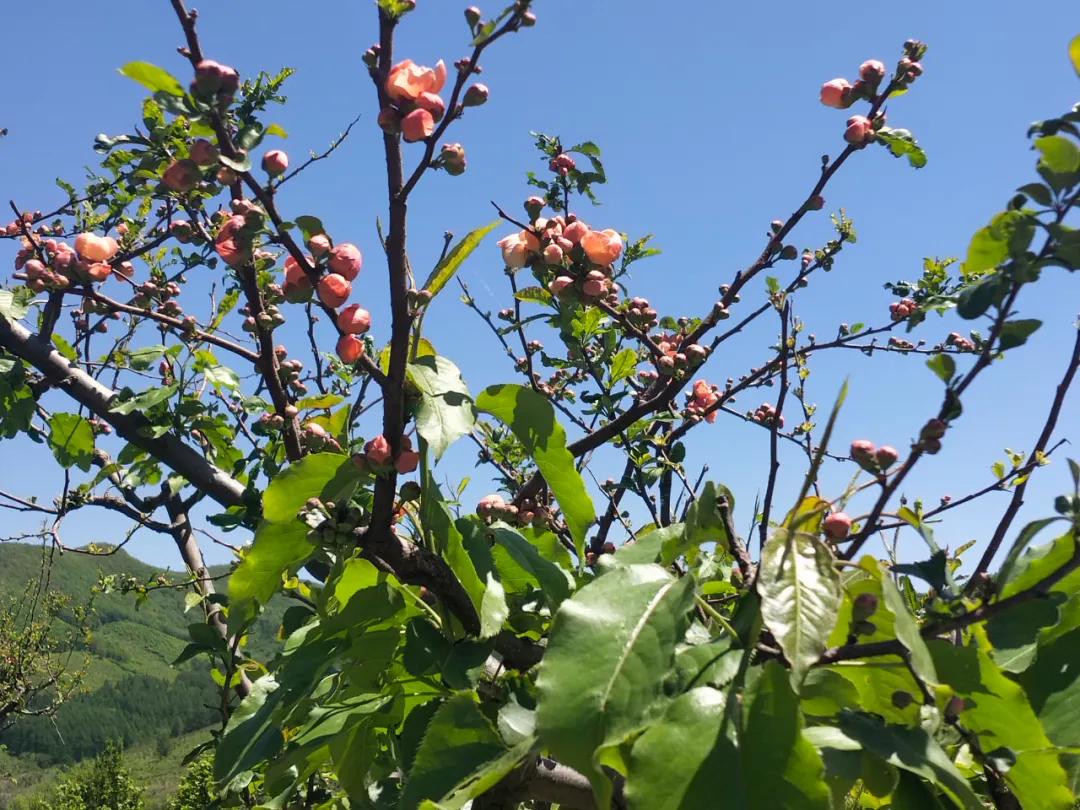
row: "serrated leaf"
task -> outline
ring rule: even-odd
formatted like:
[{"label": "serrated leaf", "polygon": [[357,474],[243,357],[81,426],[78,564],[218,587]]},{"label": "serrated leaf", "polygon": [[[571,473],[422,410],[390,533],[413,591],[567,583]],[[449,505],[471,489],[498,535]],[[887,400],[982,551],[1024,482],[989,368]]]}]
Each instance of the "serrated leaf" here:
[{"label": "serrated leaf", "polygon": [[1069,174],[1080,169],[1080,149],[1069,139],[1060,135],[1048,135],[1035,139],[1034,145],[1041,155],[1041,163],[1052,172],[1060,174]]},{"label": "serrated leaf", "polygon": [[287,131],[280,125],[276,123],[272,123],[266,128],[265,133],[267,135],[272,135],[287,139],[288,135]]},{"label": "serrated leaf", "polygon": [[163,344],[154,344],[131,351],[128,355],[128,363],[133,370],[140,371],[146,371],[158,360],[165,354],[166,348]]},{"label": "serrated leaf", "polygon": [[279,725],[273,722],[274,713],[281,699],[281,691],[274,675],[265,675],[254,682],[250,692],[234,710],[217,744],[214,761],[214,775],[219,784],[225,784],[238,774],[254,767],[279,751],[284,741]]},{"label": "serrated leaf", "polygon": [[465,693],[452,696],[439,707],[429,724],[406,779],[399,802],[396,806],[402,810],[415,810],[424,799],[436,800],[452,791],[458,784],[481,768],[501,758],[507,752],[496,730],[482,712],[473,698]]},{"label": "serrated leaf", "polygon": [[952,357],[947,354],[939,354],[930,358],[925,365],[932,371],[944,382],[948,384],[955,374],[956,368],[956,364]]},{"label": "serrated leaf", "polygon": [[585,560],[585,533],[596,519],[594,506],[580,474],[575,467],[573,457],[567,448],[565,431],[555,418],[553,407],[544,397],[528,388],[517,385],[496,385],[485,389],[475,400],[478,409],[495,417],[510,428],[528,455],[532,457],[561,508],[577,549],[579,560]]},{"label": "serrated leaf", "polygon": [[184,90],[179,81],[164,69],[147,62],[135,61],[127,64],[120,68],[119,72],[154,92],[162,92],[168,95],[180,97],[184,95]]},{"label": "serrated leaf", "polygon": [[940,787],[965,810],[981,810],[984,806],[975,794],[970,785],[938,743],[921,728],[911,728],[895,725],[887,725],[879,720],[845,710],[840,716],[839,728],[844,734],[855,740],[864,748],[892,765],[927,779]]},{"label": "serrated leaf", "polygon": [[876,133],[876,140],[885,145],[894,157],[906,157],[910,165],[915,168],[924,168],[927,164],[927,158],[925,153],[919,145],[914,137],[908,130],[884,128]]},{"label": "serrated leaf", "polygon": [[1066,775],[1052,746],[1021,687],[1001,673],[984,650],[974,646],[961,647],[939,640],[930,640],[929,646],[942,681],[965,699],[965,707],[959,714],[960,723],[977,735],[981,749],[988,752],[1006,746],[1018,753],[1015,764],[1004,773],[1004,780],[1025,810],[1072,810],[1075,798],[1066,786]]},{"label": "serrated leaf", "polygon": [[111,412],[122,414],[129,414],[136,411],[144,412],[161,403],[166,401],[176,394],[179,389],[177,384],[154,388],[113,405],[109,408]]},{"label": "serrated leaf", "polygon": [[673,666],[676,645],[681,641],[689,624],[688,612],[693,604],[693,577],[674,579],[659,565],[618,566],[584,587],[563,603],[552,624],[548,646],[538,674],[537,736],[554,757],[589,776],[600,807],[609,806],[612,785],[599,766],[600,749],[619,744],[641,727],[656,701],[663,696],[663,681]]},{"label": "serrated leaf", "polygon": [[245,173],[250,171],[252,167],[252,162],[250,156],[246,155],[241,159],[231,158],[221,153],[218,157],[219,162],[225,166],[239,173]]},{"label": "serrated leaf", "polygon": [[638,362],[638,354],[636,349],[628,348],[621,351],[612,358],[610,369],[610,385],[613,386],[622,380],[633,375],[636,369]]},{"label": "serrated leaf", "polygon": [[1042,325],[1042,321],[1035,319],[1019,319],[1005,322],[1002,327],[999,339],[999,349],[1003,351],[1023,345],[1031,335]]},{"label": "serrated leaf", "polygon": [[534,580],[544,594],[545,600],[553,613],[570,594],[573,588],[573,579],[562,567],[542,556],[535,546],[516,530],[504,523],[497,523],[487,530],[496,546],[504,549],[515,564]]},{"label": "serrated leaf", "polygon": [[550,304],[553,299],[551,293],[547,290],[538,286],[530,286],[519,289],[515,294],[515,298],[520,301],[538,303],[546,305]]},{"label": "serrated leaf", "polygon": [[436,460],[440,459],[451,444],[459,438],[471,432],[476,423],[476,408],[457,366],[444,357],[433,355],[418,358],[408,366],[408,377],[420,392],[421,398],[416,420],[417,430],[427,443]]},{"label": "serrated leaf", "polygon": [[32,299],[32,292],[27,287],[20,287],[13,290],[0,290],[0,316],[13,321],[23,319],[29,310],[29,303]]},{"label": "serrated leaf", "polygon": [[305,243],[314,236],[326,233],[325,229],[321,220],[317,217],[309,215],[300,215],[295,218],[294,222],[301,230]]},{"label": "serrated leaf", "polygon": [[422,288],[429,291],[433,297],[439,293],[458,271],[464,262],[479,245],[487,235],[499,225],[501,221],[497,220],[472,231],[450,249],[446,256],[435,266]]},{"label": "serrated leaf", "polygon": [[500,629],[509,616],[509,609],[507,605],[504,588],[497,578],[488,571],[486,585],[481,602],[480,613],[481,627],[479,637],[485,639],[493,637]]},{"label": "serrated leaf", "polygon": [[764,545],[757,589],[762,601],[761,609],[763,622],[776,639],[791,666],[793,683],[798,687],[806,673],[825,650],[843,600],[843,593],[832,552],[815,534],[778,528]]},{"label": "serrated leaf", "polygon": [[65,468],[76,466],[84,472],[89,472],[92,466],[94,450],[94,436],[93,429],[88,420],[78,414],[66,413],[53,413],[48,420],[49,430],[48,443],[58,463]]}]

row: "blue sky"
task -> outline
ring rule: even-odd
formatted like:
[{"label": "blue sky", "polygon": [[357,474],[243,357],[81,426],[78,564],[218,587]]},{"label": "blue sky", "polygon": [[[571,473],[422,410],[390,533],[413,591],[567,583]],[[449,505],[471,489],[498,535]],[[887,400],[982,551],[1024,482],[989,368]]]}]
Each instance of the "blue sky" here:
[{"label": "blue sky", "polygon": [[[912,129],[930,157],[919,172],[873,147],[850,161],[826,192],[826,211],[810,217],[792,238],[801,249],[828,239],[828,211],[843,207],[856,224],[860,240],[795,300],[797,314],[823,339],[842,321],[883,323],[890,299],[883,282],[918,276],[923,256],[963,256],[970,235],[1007,202],[1013,188],[1032,179],[1034,159],[1024,136],[1029,122],[1064,112],[1076,101],[1079,84],[1066,59],[1066,45],[1080,26],[1074,3],[1056,0],[1022,15],[1012,3],[906,3],[903,13],[789,2],[750,4],[537,0],[538,26],[497,44],[483,64],[492,100],[452,127],[449,139],[465,144],[470,166],[465,176],[428,175],[411,202],[410,249],[419,276],[436,261],[445,230],[461,233],[493,219],[489,199],[516,213],[527,193],[524,171],[540,168],[531,147],[531,129],[600,144],[611,182],[599,190],[603,206],[581,212],[590,225],[655,236],[663,255],[636,266],[632,289],[666,314],[697,315],[716,297],[716,288],[757,256],[770,220],[787,217],[816,179],[821,154],[840,152],[845,113],[818,104],[819,84],[838,75],[852,78],[867,57],[893,64],[906,37],[929,43],[924,75],[909,94],[889,105],[889,124]],[[282,144],[296,162],[311,150],[321,151],[358,113],[362,120],[332,161],[319,164],[281,191],[281,207],[290,215],[317,214],[335,238],[359,243],[368,259],[354,296],[375,314],[374,335],[385,339],[386,268],[378,261],[374,223],[385,207],[374,94],[359,57],[376,36],[373,3],[202,0],[201,32],[207,56],[235,65],[243,75],[288,65],[298,70],[287,86],[290,103],[273,116],[290,134]],[[126,61],[150,60],[187,79],[187,65],[173,50],[182,40],[166,0],[111,0],[109,4],[21,3],[8,12],[0,39],[0,68],[12,87],[0,121],[0,191],[23,207],[49,209],[61,199],[52,178],[78,179],[96,156],[90,148],[97,132],[121,133],[137,120],[143,89],[115,72]],[[923,461],[903,489],[931,505],[985,485],[1004,447],[1026,449],[1037,435],[1050,393],[1064,367],[1077,309],[1076,279],[1054,270],[1020,299],[1023,312],[1046,322],[1032,340],[979,378],[941,454]],[[903,449],[940,402],[940,385],[918,357],[864,356],[846,351],[814,359],[807,397],[826,410],[845,376],[852,388],[836,434],[839,447],[860,437]],[[711,477],[736,491],[740,526],[747,524],[768,463],[766,432],[724,417],[692,432],[691,472],[707,461]],[[485,326],[447,290],[426,322],[439,352],[458,362],[473,391],[513,375]],[[400,30],[397,54],[428,64],[466,54],[467,34],[459,2],[421,0]],[[45,449],[14,441],[0,446],[0,489],[49,497],[59,491],[59,475]],[[766,320],[710,360],[704,376],[719,383],[760,363],[775,335],[775,322]],[[951,545],[987,538],[1008,497],[998,494],[952,512],[937,539]],[[463,276],[484,308],[499,309],[508,299],[494,238],[467,263]],[[1064,447],[1033,482],[1021,520],[1042,516],[1068,484]],[[105,516],[84,514],[65,525],[65,541],[114,540],[121,524]],[[160,566],[179,563],[168,539],[147,534],[128,548]],[[777,505],[786,509],[801,477],[799,453],[785,454]],[[439,467],[447,478],[476,474],[473,451],[462,442]],[[971,326],[934,316],[916,334],[932,343]],[[1080,440],[1080,394],[1073,393],[1060,422],[1059,435]],[[825,471],[833,494],[841,490],[851,470],[837,467]],[[923,553],[917,537],[904,537],[904,557]],[[736,406],[752,410],[768,395],[741,398]],[[744,308],[760,300],[760,286],[743,294]],[[469,499],[487,493],[481,480],[469,489]],[[12,520],[6,534],[27,524]],[[420,146],[405,150],[414,162]]]}]

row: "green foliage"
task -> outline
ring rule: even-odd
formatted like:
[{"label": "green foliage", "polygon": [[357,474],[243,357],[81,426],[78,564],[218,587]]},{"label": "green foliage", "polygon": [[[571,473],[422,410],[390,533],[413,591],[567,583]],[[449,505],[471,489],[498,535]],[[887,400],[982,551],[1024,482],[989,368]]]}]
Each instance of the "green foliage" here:
[{"label": "green foliage", "polygon": [[119,810],[144,810],[143,789],[134,783],[123,764],[121,750],[118,745],[111,743],[87,765],[81,767],[57,786],[53,795],[41,805],[41,810]]}]

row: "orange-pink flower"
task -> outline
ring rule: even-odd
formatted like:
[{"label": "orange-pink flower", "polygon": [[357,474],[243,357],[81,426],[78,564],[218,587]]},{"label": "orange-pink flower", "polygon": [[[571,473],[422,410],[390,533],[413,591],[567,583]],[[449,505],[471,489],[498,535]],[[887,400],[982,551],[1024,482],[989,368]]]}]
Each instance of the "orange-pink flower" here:
[{"label": "orange-pink flower", "polygon": [[623,247],[621,237],[614,229],[608,229],[601,231],[589,231],[581,237],[581,245],[590,261],[598,265],[604,266],[612,264],[621,255]]},{"label": "orange-pink flower", "polygon": [[389,97],[395,101],[416,101],[422,93],[439,93],[446,83],[447,73],[445,64],[441,59],[434,68],[417,65],[409,58],[392,67],[386,82],[386,91]]},{"label": "orange-pink flower", "polygon": [[501,249],[504,261],[508,267],[515,268],[524,267],[528,262],[531,254],[539,251],[539,241],[534,234],[525,229],[516,234],[512,234],[500,240],[497,244]]},{"label": "orange-pink flower", "polygon": [[415,142],[423,140],[431,136],[434,131],[435,123],[433,116],[428,110],[418,107],[401,119],[401,131],[403,138],[406,142]]},{"label": "orange-pink flower", "polygon": [[74,239],[75,249],[81,257],[93,262],[108,262],[119,250],[119,245],[116,239],[108,236],[100,237],[91,233],[81,233]]},{"label": "orange-pink flower", "polygon": [[228,218],[218,233],[215,239],[215,249],[228,266],[237,267],[249,261],[251,257],[250,245],[242,238],[241,231],[245,225],[245,218],[241,215],[235,215]]}]

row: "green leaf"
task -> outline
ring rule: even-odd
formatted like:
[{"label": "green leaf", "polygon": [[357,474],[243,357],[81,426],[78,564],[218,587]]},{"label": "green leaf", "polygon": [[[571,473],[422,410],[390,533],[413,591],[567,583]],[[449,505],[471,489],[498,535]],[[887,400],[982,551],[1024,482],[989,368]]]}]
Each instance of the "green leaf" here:
[{"label": "green leaf", "polygon": [[480,611],[481,629],[479,635],[481,639],[490,638],[500,631],[503,624],[509,617],[509,609],[506,601],[504,588],[491,572],[488,572],[485,590],[482,597]]},{"label": "green leaf", "polygon": [[328,485],[332,483],[340,472],[345,472],[347,479],[355,483],[359,476],[349,458],[336,453],[315,453],[304,457],[275,476],[266,489],[263,496],[263,519],[269,522],[298,522],[297,513],[310,498],[318,497],[324,500],[341,501],[340,494],[328,491]]},{"label": "green leaf", "polygon": [[1031,335],[1042,325],[1042,321],[1035,319],[1020,319],[1005,322],[1001,330],[999,342],[999,349],[1003,351],[1023,345]]},{"label": "green leaf", "polygon": [[999,289],[1000,284],[997,276],[990,276],[964,289],[959,295],[957,301],[957,312],[962,318],[970,320],[980,317],[993,303]]},{"label": "green leaf", "polygon": [[620,381],[633,375],[638,363],[638,354],[636,349],[628,348],[621,351],[612,358],[609,374],[610,374],[610,385],[613,386]]},{"label": "green leaf", "polygon": [[1080,75],[1080,34],[1072,39],[1069,45],[1068,51],[1070,60],[1077,74]]},{"label": "green leaf", "polygon": [[1066,785],[1066,774],[1043,728],[1020,686],[1003,674],[984,651],[974,646],[961,647],[939,640],[931,640],[929,645],[941,679],[965,699],[965,709],[958,714],[960,723],[977,735],[981,750],[988,752],[1005,746],[1016,752],[1016,762],[1004,774],[1004,779],[1025,810],[1071,810],[1075,799]]},{"label": "green leaf", "polygon": [[766,627],[772,632],[791,666],[793,683],[797,685],[825,650],[843,600],[843,593],[832,552],[817,536],[809,533],[778,528],[768,540],[763,548],[758,590],[762,600],[762,617]]},{"label": "green leaf", "polygon": [[600,806],[606,807],[610,801],[612,786],[600,767],[602,749],[619,744],[641,727],[656,701],[662,697],[664,679],[673,667],[675,650],[689,626],[688,613],[693,603],[694,584],[691,576],[674,579],[658,565],[619,566],[585,586],[561,606],[552,623],[548,646],[538,673],[537,733],[541,741],[554,757],[588,775]]},{"label": "green leaf", "polygon": [[876,140],[884,145],[894,157],[906,157],[910,165],[915,168],[921,168],[926,166],[927,160],[926,154],[918,144],[915,138],[907,129],[891,129],[886,127],[876,132]]},{"label": "green leaf", "polygon": [[[467,550],[463,534],[455,523],[443,498],[430,473],[422,478],[422,519],[426,536],[430,537],[434,550],[444,558],[470,599],[478,615],[482,615],[486,588],[484,582],[487,570],[480,571],[476,562]],[[486,568],[491,569],[490,556],[486,562]]]},{"label": "green leaf", "polygon": [[408,366],[409,378],[421,393],[421,399],[416,418],[417,429],[438,461],[452,443],[472,430],[476,420],[476,409],[457,366],[444,357],[432,355],[418,358]]},{"label": "green leaf", "polygon": [[530,737],[522,740],[497,758],[485,763],[460,782],[436,804],[426,800],[421,809],[434,808],[441,810],[461,810],[469,802],[492,788],[523,762],[532,752],[535,741]]},{"label": "green leaf", "polygon": [[265,135],[272,135],[287,139],[288,135],[287,131],[280,125],[276,123],[272,123],[265,129]]},{"label": "green leaf", "polygon": [[233,158],[221,153],[218,157],[219,162],[225,166],[241,174],[248,172],[252,169],[252,162],[250,156],[246,155],[242,158]]},{"label": "green leaf", "polygon": [[632,543],[626,543],[617,549],[614,560],[621,564],[635,564],[660,562],[662,550],[671,543],[676,543],[684,536],[685,530],[684,524],[678,523],[652,530],[642,536]]},{"label": "green leaf", "polygon": [[909,652],[908,658],[911,668],[924,684],[932,685],[939,682],[933,659],[921,634],[916,620],[909,610],[903,596],[889,575],[882,573],[880,579],[884,604],[895,620],[893,630],[900,642]]},{"label": "green leaf", "polygon": [[955,374],[956,366],[955,362],[951,356],[947,354],[939,354],[930,358],[926,364],[942,381],[948,384]]},{"label": "green leaf", "polygon": [[730,509],[734,507],[734,497],[728,488],[710,481],[706,483],[698,497],[692,502],[687,511],[683,532],[678,535],[670,534],[663,544],[661,563],[669,566],[680,556],[697,548],[702,543],[715,541],[727,548],[731,543],[719,506],[720,498],[726,499]]},{"label": "green leaf", "polygon": [[964,275],[973,276],[981,274],[995,267],[1010,256],[1010,243],[1016,230],[1028,219],[1026,215],[1018,211],[1006,211],[995,215],[989,224],[975,233],[969,245],[967,256],[963,265]]},{"label": "green leaf", "polygon": [[531,579],[539,586],[552,613],[556,611],[563,601],[568,598],[573,588],[573,578],[561,566],[544,558],[533,544],[512,527],[500,522],[494,525],[487,530],[496,547],[504,549],[512,561]]},{"label": "green leaf", "polygon": [[166,348],[163,344],[156,344],[140,348],[133,351],[128,354],[128,362],[131,368],[138,371],[146,371],[165,354]]},{"label": "green leaf", "polygon": [[975,794],[968,782],[958,770],[944,750],[922,728],[910,728],[894,725],[887,725],[879,720],[845,710],[839,718],[839,728],[848,736],[854,739],[866,750],[895,766],[927,779],[940,787],[958,804],[965,810],[981,810],[984,806]]},{"label": "green leaf", "polygon": [[1052,172],[1060,174],[1068,174],[1080,170],[1080,149],[1069,139],[1060,135],[1048,135],[1036,139],[1033,144],[1041,154],[1041,164]]},{"label": "green leaf", "polygon": [[296,402],[296,407],[300,410],[310,410],[329,409],[343,402],[345,398],[338,394],[329,394],[315,395],[305,397]]},{"label": "green leaf", "polygon": [[144,412],[169,399],[179,391],[178,384],[173,384],[150,389],[147,391],[115,404],[110,407],[111,412],[122,414],[129,414],[137,411]]},{"label": "green leaf", "polygon": [[551,293],[547,290],[538,286],[530,286],[519,289],[514,296],[518,301],[537,303],[548,305],[553,301]]},{"label": "green leaf", "polygon": [[688,810],[692,808],[748,808],[745,783],[737,777],[738,753],[733,739],[734,728],[725,728],[725,693],[705,686],[690,690],[673,701],[660,721],[653,724],[636,741],[631,751],[625,791],[629,810]]},{"label": "green leaf", "polygon": [[[1080,669],[1077,665],[1077,651],[1080,647],[1080,628],[1075,628],[1047,643],[1040,641],[1037,657],[1034,662],[1019,678],[1033,710],[1037,715],[1048,738],[1057,746],[1080,749]],[[1070,789],[1075,793],[1080,792],[1080,751],[1075,750],[1061,758],[1068,773]]]},{"label": "green leaf", "polygon": [[326,233],[325,229],[321,220],[317,217],[309,215],[301,215],[296,217],[294,221],[301,230],[305,243],[314,236]]},{"label": "green leaf", "polygon": [[14,290],[0,290],[0,316],[12,321],[23,319],[29,310],[29,304],[32,299],[32,291],[26,287],[19,287]]},{"label": "green leaf", "polygon": [[1046,527],[1063,519],[1059,517],[1052,517],[1031,522],[1023,528],[1010,549],[996,576],[997,583],[999,591],[1012,577],[1012,571],[1021,555],[1033,539]]},{"label": "green leaf", "polygon": [[452,696],[441,705],[430,722],[405,782],[398,806],[402,810],[415,810],[424,799],[438,799],[453,790],[458,784],[481,768],[499,759],[507,752],[496,730],[484,715],[471,695],[462,694]]},{"label": "green leaf", "polygon": [[220,391],[222,390],[235,391],[239,389],[240,383],[237,373],[232,369],[228,367],[220,365],[210,366],[203,369],[203,375],[206,381],[213,385],[216,390]]},{"label": "green leaf", "polygon": [[58,333],[54,332],[51,337],[51,341],[56,348],[64,358],[73,363],[78,361],[78,353],[74,347],[68,340]]},{"label": "green leaf", "polygon": [[1048,207],[1052,204],[1053,200],[1052,193],[1048,187],[1040,183],[1029,183],[1018,188],[1018,191],[1024,194],[1040,205]]},{"label": "green leaf", "polygon": [[428,290],[433,297],[440,292],[458,271],[464,262],[479,245],[487,235],[499,225],[501,221],[497,220],[468,233],[465,237],[452,247],[445,257],[434,268],[422,288]]},{"label": "green leaf", "polygon": [[127,64],[119,69],[120,73],[144,86],[153,92],[161,92],[173,96],[184,96],[184,90],[179,81],[164,69],[147,62],[135,61]]},{"label": "green leaf", "polygon": [[802,736],[802,723],[798,699],[790,687],[788,674],[778,662],[770,661],[745,695],[747,707],[740,742],[742,761],[742,774],[749,800],[748,807],[754,810],[770,810],[782,807],[828,810],[831,806],[829,789],[824,780],[824,764],[818,750]]},{"label": "green leaf", "polygon": [[233,712],[224,731],[217,744],[214,760],[214,777],[222,786],[244,771],[252,769],[278,752],[283,744],[283,737],[278,723],[273,722],[273,717],[281,696],[277,682],[271,674],[254,681],[250,692]]},{"label": "green leaf", "polygon": [[76,466],[84,472],[91,471],[94,449],[94,433],[89,421],[80,415],[68,413],[53,413],[49,419],[49,430],[48,443],[58,463],[65,468]]},{"label": "green leaf", "polygon": [[478,409],[495,417],[509,427],[535,462],[561,509],[576,546],[579,560],[584,560],[586,532],[596,518],[593,504],[586,490],[584,482],[574,465],[573,457],[567,448],[565,431],[555,418],[553,407],[544,397],[528,388],[517,385],[496,385],[486,389],[477,397],[476,405]]}]

